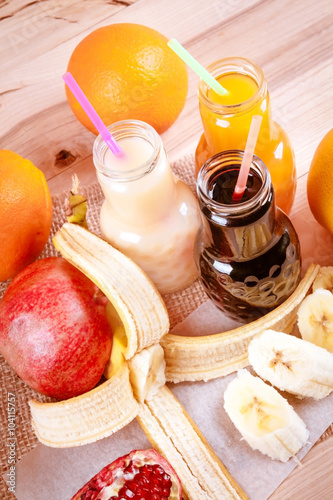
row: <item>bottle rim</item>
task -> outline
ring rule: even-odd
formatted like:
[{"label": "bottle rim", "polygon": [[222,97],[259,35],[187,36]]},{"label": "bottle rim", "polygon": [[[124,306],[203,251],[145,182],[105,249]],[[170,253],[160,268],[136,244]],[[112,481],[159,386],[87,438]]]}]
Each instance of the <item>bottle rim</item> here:
[{"label": "bottle rim", "polygon": [[162,150],[164,150],[161,138],[154,128],[147,123],[140,120],[122,120],[112,124],[107,127],[117,142],[124,138],[133,137],[140,138],[150,143],[153,149],[151,155],[146,161],[131,169],[127,170],[114,169],[110,166],[106,166],[104,161],[106,153],[109,149],[100,133],[96,138],[93,145],[93,162],[98,173],[103,175],[117,182],[126,182],[135,180],[140,178],[152,171],[156,166]]},{"label": "bottle rim", "polygon": [[226,115],[239,113],[247,111],[257,104],[260,99],[267,93],[267,84],[262,69],[256,64],[246,58],[240,57],[230,57],[218,60],[209,65],[206,69],[214,78],[223,75],[232,74],[236,73],[251,77],[256,83],[258,87],[257,91],[248,99],[236,104],[226,104],[216,103],[208,97],[208,89],[210,88],[204,80],[200,79],[198,86],[198,95],[199,101],[203,102],[206,106],[217,114]]},{"label": "bottle rim", "polygon": [[221,152],[216,154],[207,160],[201,168],[197,178],[197,193],[199,201],[205,212],[209,211],[211,218],[217,221],[220,217],[225,218],[238,218],[246,216],[260,209],[269,201],[272,191],[272,186],[270,174],[265,164],[258,156],[254,155],[251,164],[250,171],[261,179],[261,185],[258,191],[253,197],[246,201],[229,204],[225,204],[215,200],[209,195],[209,187],[212,179],[218,171],[221,172],[230,168],[230,166],[240,166],[245,151],[236,149]]}]

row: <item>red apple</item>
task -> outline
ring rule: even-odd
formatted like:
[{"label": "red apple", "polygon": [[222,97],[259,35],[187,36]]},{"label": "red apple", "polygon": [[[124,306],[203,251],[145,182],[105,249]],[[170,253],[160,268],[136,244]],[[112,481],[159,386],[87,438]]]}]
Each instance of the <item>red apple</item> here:
[{"label": "red apple", "polygon": [[81,272],[61,257],[53,257],[39,260],[28,266],[12,280],[0,304],[0,352],[15,371],[31,388],[45,395],[58,399],[67,399],[81,394],[91,389],[99,382],[110,355],[112,344],[112,334],[106,313],[106,298],[102,299],[97,286]]}]

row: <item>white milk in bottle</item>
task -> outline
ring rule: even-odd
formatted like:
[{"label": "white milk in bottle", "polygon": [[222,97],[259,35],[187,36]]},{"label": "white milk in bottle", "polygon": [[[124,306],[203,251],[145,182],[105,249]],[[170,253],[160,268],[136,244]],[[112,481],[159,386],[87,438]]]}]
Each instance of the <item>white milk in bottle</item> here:
[{"label": "white milk in bottle", "polygon": [[162,295],[185,288],[198,277],[193,255],[194,243],[200,224],[199,211],[197,201],[189,187],[174,175],[171,169],[160,137],[150,125],[136,120],[126,120],[110,125],[109,130],[125,154],[115,158],[100,135],[96,138],[93,150],[93,156],[98,178],[105,197],[101,210],[100,221],[102,237],[137,263],[148,274]]}]

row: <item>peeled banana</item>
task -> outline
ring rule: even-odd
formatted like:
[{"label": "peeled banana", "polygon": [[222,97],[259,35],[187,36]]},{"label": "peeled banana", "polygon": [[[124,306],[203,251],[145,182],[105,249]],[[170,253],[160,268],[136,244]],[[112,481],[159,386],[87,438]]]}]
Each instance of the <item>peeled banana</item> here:
[{"label": "peeled banana", "polygon": [[321,288],[331,291],[329,292],[333,292],[333,266],[325,266],[321,267],[317,276],[312,286],[312,290],[315,291],[319,288]]},{"label": "peeled banana", "polygon": [[303,339],[322,347],[333,353],[333,295],[329,290],[321,288],[317,288],[314,293],[305,298],[298,311],[298,327]]},{"label": "peeled banana", "polygon": [[289,404],[273,387],[268,385],[258,377],[254,377],[246,370],[240,370],[235,378],[228,385],[224,394],[224,408],[235,426],[253,450],[257,450],[273,459],[286,462],[298,452],[307,442],[309,434],[304,423]]},{"label": "peeled banana", "polygon": [[184,500],[245,500],[246,496],[233,480],[178,401],[165,386],[165,369],[164,352],[158,342],[168,329],[169,323],[164,303],[152,283],[137,266],[106,243],[79,226],[66,223],[54,238],[55,245],[67,259],[94,281],[109,299],[108,316],[114,328],[116,349],[105,372],[109,379],[96,388],[79,397],[56,403],[41,403],[30,401],[33,426],[40,441],[50,446],[61,447],[82,445],[109,435],[126,425],[140,412],[139,420],[151,442],[172,462],[184,484]]},{"label": "peeled banana", "polygon": [[248,353],[249,361],[257,374],[262,378],[281,390],[291,393],[300,397],[311,397],[317,400],[324,398],[333,391],[333,356],[324,349],[291,335],[271,330],[266,330],[251,341],[249,346]]},{"label": "peeled banana", "polygon": [[165,373],[165,367],[164,352],[159,343],[144,349],[135,355],[127,362],[130,370],[130,378],[134,393],[137,400],[142,403],[147,400],[151,399],[166,382]]}]

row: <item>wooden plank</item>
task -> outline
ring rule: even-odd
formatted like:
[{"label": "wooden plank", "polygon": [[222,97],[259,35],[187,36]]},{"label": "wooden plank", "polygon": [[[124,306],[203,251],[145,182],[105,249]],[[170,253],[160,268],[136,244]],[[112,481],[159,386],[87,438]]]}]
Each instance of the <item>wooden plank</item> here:
[{"label": "wooden plank", "polygon": [[301,463],[269,498],[269,500],[328,500],[333,498],[333,483],[328,476],[330,476],[333,469],[333,436],[331,436],[325,441],[317,444],[304,458]]}]

